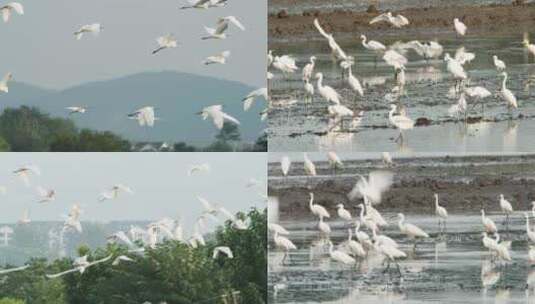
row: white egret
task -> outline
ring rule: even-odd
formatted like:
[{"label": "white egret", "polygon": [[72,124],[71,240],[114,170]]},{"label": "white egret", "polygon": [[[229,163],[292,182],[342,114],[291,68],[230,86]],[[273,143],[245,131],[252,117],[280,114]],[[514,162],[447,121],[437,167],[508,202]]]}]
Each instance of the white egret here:
[{"label": "white egret", "polygon": [[304,164],[303,162],[305,173],[309,176],[316,176],[316,169],[314,164],[309,158],[307,153],[305,153],[303,154],[304,160]]},{"label": "white egret", "polygon": [[373,18],[369,23],[370,24],[374,24],[380,22],[386,22],[397,28],[400,28],[409,24],[409,20],[405,17],[402,15],[398,14],[398,15],[394,17],[391,12],[387,12]]},{"label": "white egret", "polygon": [[408,59],[394,50],[388,50],[384,53],[383,58],[383,60],[389,65],[393,67],[396,71],[402,69],[408,63]]},{"label": "white egret", "polygon": [[0,81],[0,92],[8,93],[9,90],[8,83],[9,82],[11,81],[13,77],[11,72],[8,72]]},{"label": "white egret", "polygon": [[348,195],[349,200],[353,200],[357,197],[364,197],[365,201],[369,201],[373,204],[379,204],[381,201],[382,194],[389,189],[393,182],[393,173],[386,171],[381,171],[379,170],[370,172],[367,180],[363,175],[358,175],[359,179]]},{"label": "white egret", "polygon": [[330,218],[330,215],[328,211],[321,205],[312,203],[314,202],[314,195],[311,191],[309,194],[310,196],[309,203],[309,207],[312,213],[316,216],[320,218],[320,219],[326,217],[326,218]]},{"label": "white egret", "polygon": [[348,238],[347,245],[352,255],[360,257],[364,257],[366,256],[366,252],[362,244],[352,239],[352,229],[348,229]]},{"label": "white egret", "polygon": [[391,247],[398,248],[399,246],[399,245],[396,241],[389,237],[385,235],[379,235],[375,230],[373,231],[372,232],[372,238],[375,242],[379,242],[383,244],[387,245]]},{"label": "white egret", "polygon": [[204,121],[205,120],[210,117],[213,121],[213,122],[217,129],[222,129],[225,121],[233,123],[238,125],[241,123],[237,119],[224,112],[222,105],[213,105],[204,108],[199,112],[197,114],[201,115]]},{"label": "white egret", "polygon": [[505,62],[499,59],[498,58],[495,54],[493,57],[493,61],[495,66],[498,71],[502,71],[506,69],[506,65]]},{"label": "white egret", "polygon": [[[343,128],[343,121],[344,117],[353,116],[355,116],[354,112],[347,107],[343,105],[339,104],[334,104],[336,105],[332,105],[328,106],[328,112],[330,116],[334,117],[334,119],[331,128],[330,126],[330,130],[336,129],[338,130],[342,130]],[[357,115],[357,119],[361,118]],[[352,122],[352,126],[356,124]],[[337,126],[338,123],[340,123],[340,126]],[[364,112],[362,111],[359,113],[361,114]]]},{"label": "white egret", "polygon": [[294,243],[287,238],[283,236],[281,236],[276,232],[275,231],[274,238],[274,242],[276,247],[283,250],[284,252],[284,256],[282,260],[283,265],[288,255],[289,251],[294,250],[298,249],[297,248]]},{"label": "white egret", "polygon": [[353,265],[356,263],[355,259],[350,256],[344,252],[343,252],[339,250],[333,250],[334,245],[330,240],[329,242],[329,254],[331,258],[332,259],[338,262],[348,265]]},{"label": "white egret", "polygon": [[343,163],[337,154],[333,151],[329,151],[327,154],[329,164],[333,169],[335,174],[336,174],[336,170],[337,168],[341,168],[343,167]]},{"label": "white egret", "polygon": [[469,52],[467,52],[464,46],[462,46],[458,48],[455,53],[454,59],[458,62],[463,66],[467,63],[468,63],[475,59],[476,56],[475,53]]},{"label": "white egret", "polygon": [[454,28],[455,30],[458,35],[463,36],[466,34],[467,26],[457,18],[454,18],[453,22],[454,24]]},{"label": "white egret", "polygon": [[77,30],[74,34],[77,40],[81,40],[82,36],[83,38],[84,33],[91,33],[96,36],[101,32],[103,28],[100,23],[93,23],[95,24],[90,24],[82,26],[81,28]]},{"label": "white egret", "polygon": [[316,77],[317,81],[317,85],[318,93],[328,102],[332,102],[336,104],[340,104],[340,96],[333,88],[329,86],[323,85],[323,74],[321,73],[317,73],[315,77]]},{"label": "white egret", "polygon": [[447,209],[439,205],[438,194],[436,193],[434,194],[435,200],[435,213],[438,218],[438,223],[439,229],[440,231],[441,219],[443,223],[443,229],[445,229],[447,217],[448,217],[448,214]]},{"label": "white egret", "polygon": [[13,173],[19,177],[26,185],[27,186],[29,186],[29,179],[30,175],[40,175],[41,173],[39,167],[32,165],[25,165],[13,171]]},{"label": "white egret", "polygon": [[361,222],[356,220],[355,235],[357,239],[361,244],[365,246],[369,249],[372,247],[372,243],[370,238],[368,234],[362,231],[360,231]]},{"label": "white egret", "polygon": [[137,110],[136,111],[129,114],[128,113],[128,118],[137,120],[140,126],[144,126],[153,127],[156,119],[155,114],[154,107],[150,106],[146,106]]},{"label": "white egret", "polygon": [[30,265],[26,265],[18,267],[17,267],[6,269],[0,269],[0,275],[3,275],[14,272],[22,271],[30,267]]},{"label": "white egret", "polygon": [[231,52],[227,50],[225,51],[224,51],[219,54],[207,57],[203,62],[203,64],[207,65],[216,64],[226,64],[227,59],[230,57],[231,53]]},{"label": "white egret", "polygon": [[499,198],[499,202],[500,208],[502,212],[506,217],[505,221],[508,225],[509,221],[509,217],[513,212],[514,211],[512,206],[510,202],[505,199],[503,194],[500,194]]},{"label": "white egret", "polygon": [[281,56],[275,56],[273,63],[273,67],[279,70],[285,74],[290,74],[295,72],[298,68],[295,62],[294,58],[288,55],[285,55]]},{"label": "white egret", "polygon": [[100,196],[99,197],[99,201],[102,201],[112,199],[117,199],[120,192],[128,193],[129,194],[133,194],[133,190],[129,187],[125,185],[121,184],[117,184],[112,186],[109,190],[101,192]]},{"label": "white egret", "polygon": [[531,228],[530,230],[529,220],[529,216],[527,212],[524,212],[524,215],[526,219],[526,230],[528,238],[528,240],[534,243],[535,243],[535,230],[534,232]]},{"label": "white egret", "polygon": [[75,272],[80,272],[78,273],[83,274],[87,268],[88,268],[95,265],[106,262],[111,259],[114,255],[110,255],[104,258],[90,262],[87,261],[87,255],[83,256],[78,258],[77,257],[73,263],[74,268],[69,270],[54,274],[46,274],[46,277],[51,279],[53,278],[57,278],[64,275]]},{"label": "white egret", "polygon": [[56,194],[55,190],[51,189],[46,189],[41,186],[35,187],[39,197],[39,203],[43,203],[50,202],[55,200]]},{"label": "white egret", "polygon": [[395,111],[396,111],[397,107],[395,104],[391,104],[391,109],[389,113],[389,119],[390,123],[396,127],[399,131],[399,135],[396,139],[396,141],[401,140],[399,139],[403,140],[403,131],[413,129],[415,122],[410,118],[403,113],[399,113],[398,115],[394,115]]},{"label": "white egret", "polygon": [[244,112],[250,109],[253,104],[254,100],[259,97],[265,98],[263,99],[267,101],[269,100],[268,93],[268,91],[266,87],[262,88],[261,88],[254,90],[248,94],[242,99]]},{"label": "white egret", "polygon": [[[400,213],[398,215],[399,220],[398,222],[398,226],[400,230],[400,232],[406,235],[411,239],[415,240],[418,238],[429,238],[429,235],[424,231],[420,228],[415,225],[409,223],[405,223],[405,218],[404,214]],[[416,241],[414,245],[415,247],[413,248],[416,248]]]},{"label": "white egret", "polygon": [[389,167],[393,165],[393,160],[391,154],[388,152],[382,152],[382,161],[385,166]]},{"label": "white egret", "polygon": [[221,254],[227,255],[225,256],[230,259],[234,258],[234,256],[232,250],[227,246],[218,246],[213,249],[213,254],[212,258],[215,259]]},{"label": "white egret", "polygon": [[497,231],[496,225],[495,225],[494,221],[490,218],[485,216],[485,212],[484,209],[481,209],[481,214],[482,222],[486,232],[489,233],[496,233]]},{"label": "white egret", "polygon": [[238,230],[246,230],[248,229],[248,225],[245,222],[245,221],[230,213],[227,209],[223,207],[219,207],[219,211],[224,215],[228,218],[227,219],[231,221],[233,227]]},{"label": "white egret", "polygon": [[319,219],[318,228],[321,234],[322,235],[327,237],[329,236],[331,232],[331,228],[330,227],[327,223],[323,221],[323,217],[320,217]]},{"label": "white egret", "polygon": [[165,49],[170,48],[176,48],[178,44],[177,40],[174,36],[173,34],[166,34],[166,35],[158,37],[156,40],[158,47],[152,51],[153,55]]},{"label": "white egret", "polygon": [[364,91],[362,86],[360,82],[352,73],[352,69],[350,65],[349,65],[347,69],[348,69],[348,76],[347,81],[350,87],[353,91],[358,93],[358,95],[362,97],[364,95]]},{"label": "white egret", "polygon": [[372,219],[377,225],[378,226],[388,226],[388,222],[386,221],[378,210],[374,208],[365,195],[364,198],[364,204],[366,208],[366,215]]},{"label": "white egret", "polygon": [[193,174],[202,173],[209,173],[210,171],[210,164],[206,163],[202,163],[202,164],[191,165],[188,171],[188,176],[192,176]]},{"label": "white egret", "polygon": [[463,67],[460,62],[450,56],[449,53],[446,53],[444,59],[446,61],[447,65],[447,70],[453,75],[456,82],[455,85],[455,91],[458,91],[461,84],[462,85],[463,80],[467,79],[467,75]]},{"label": "white egret", "polygon": [[243,25],[236,17],[232,16],[228,16],[224,17],[218,19],[217,23],[216,28],[204,27],[206,32],[208,33],[208,36],[202,37],[203,40],[212,39],[226,39],[227,35],[225,32],[228,28],[230,24],[232,24],[237,27],[244,32],[245,28]]},{"label": "white egret", "polygon": [[361,209],[360,212],[360,222],[364,224],[371,232],[378,230],[378,228],[377,224],[372,218],[368,216],[364,216],[364,208],[365,210],[364,204],[359,204],[357,207]]},{"label": "white egret", "polygon": [[2,15],[3,20],[6,24],[8,22],[13,11],[20,15],[24,15],[24,8],[22,4],[18,2],[12,2],[0,7],[0,12]]},{"label": "white egret", "polygon": [[482,103],[482,100],[493,95],[492,94],[491,92],[485,88],[481,86],[476,86],[474,87],[466,87],[464,90],[464,94],[465,92],[467,96],[474,98],[476,102],[472,108],[475,107],[476,103],[481,102],[482,104],[482,110],[484,110],[484,103]]},{"label": "white egret", "polygon": [[[375,53],[376,55],[382,53],[386,51],[386,46],[378,41],[372,40],[367,41],[367,37],[364,35],[360,35],[361,42],[364,48]],[[377,62],[377,57],[375,57],[375,62]]]},{"label": "white egret", "polygon": [[189,4],[190,5],[180,7],[180,9],[188,9],[192,8],[197,9],[206,9],[214,7],[222,7],[226,5],[228,0],[188,0]]},{"label": "white egret", "polygon": [[312,76],[314,70],[316,57],[315,56],[311,56],[310,58],[310,62],[303,67],[302,72],[302,77],[303,81],[305,81],[310,80],[310,79]]},{"label": "white egret", "polygon": [[377,240],[374,244],[374,248],[375,248],[377,252],[384,256],[388,259],[388,264],[387,269],[391,268],[390,267],[390,263],[392,262],[396,263],[397,269],[401,276],[401,273],[400,268],[398,262],[397,264],[397,259],[408,257],[407,256],[404,252],[393,246],[387,243],[385,243],[381,240]]},{"label": "white egret", "polygon": [[529,40],[529,35],[526,33],[524,33],[524,38],[522,43],[526,50],[534,56],[535,56],[535,44],[531,44]]},{"label": "white egret", "polygon": [[69,114],[83,114],[87,111],[87,107],[79,106],[71,106],[69,107],[64,108],[68,110],[69,110]]},{"label": "white egret", "polygon": [[116,257],[112,263],[113,266],[117,266],[118,265],[122,262],[134,262],[134,259],[131,258],[125,255],[121,255],[117,257]]},{"label": "white egret", "polygon": [[212,204],[206,199],[200,196],[197,196],[197,198],[201,204],[203,208],[203,214],[210,215],[213,219],[219,212],[219,206]]},{"label": "white egret", "polygon": [[506,87],[506,83],[508,78],[508,74],[506,72],[502,72],[501,76],[505,77],[503,78],[501,90],[499,91],[499,95],[503,98],[507,105],[509,112],[511,111],[511,108],[518,108],[517,100],[514,94]]},{"label": "white egret", "polygon": [[531,264],[535,264],[535,246],[531,245],[529,247],[528,258],[528,262]]},{"label": "white egret", "polygon": [[337,204],[337,215],[342,219],[349,222],[352,221],[352,217],[350,212],[346,209],[345,209],[343,204],[341,203],[339,204]]},{"label": "white egret", "polygon": [[324,30],[319,23],[318,19],[316,18],[315,18],[313,23],[316,28],[322,36],[326,38],[328,40],[328,44],[331,50],[331,54],[335,60],[344,60],[348,57],[341,47],[338,44],[335,40],[332,34],[325,32]]},{"label": "white egret", "polygon": [[305,105],[306,109],[305,110],[308,114],[308,103],[313,101],[314,94],[315,92],[314,87],[312,83],[310,83],[309,79],[305,79],[304,81],[305,97]]},{"label": "white egret", "polygon": [[289,157],[287,156],[283,156],[281,159],[281,169],[284,176],[288,176],[287,175],[289,172],[291,164],[291,161]]},{"label": "white egret", "polygon": [[268,229],[274,233],[277,233],[281,235],[288,235],[291,233],[287,230],[282,226],[278,224],[274,223],[268,223]]}]

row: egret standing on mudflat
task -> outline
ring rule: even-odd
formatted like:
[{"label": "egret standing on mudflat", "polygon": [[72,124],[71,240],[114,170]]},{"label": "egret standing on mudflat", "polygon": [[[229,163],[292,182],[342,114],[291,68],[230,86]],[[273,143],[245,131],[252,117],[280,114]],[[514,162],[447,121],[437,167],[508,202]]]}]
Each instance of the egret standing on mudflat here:
[{"label": "egret standing on mudflat", "polygon": [[508,110],[511,116],[511,108],[518,108],[517,100],[515,95],[506,87],[506,83],[508,78],[508,74],[506,72],[502,72],[503,79],[502,84],[501,91],[500,89],[499,94],[503,99],[506,102]]},{"label": "egret standing on mudflat", "polygon": [[[400,213],[398,215],[399,220],[398,225],[400,232],[406,235],[411,239],[415,240],[418,238],[429,238],[429,235],[424,231],[420,228],[415,225],[408,223],[404,222],[405,218],[404,214]],[[415,250],[416,248],[416,243],[415,241],[414,248]]]},{"label": "egret standing on mudflat", "polygon": [[506,217],[505,222],[508,226],[509,221],[509,217],[513,212],[513,208],[510,202],[505,199],[503,194],[500,194],[499,198],[499,202],[500,208],[502,212]]},{"label": "egret standing on mudflat", "polygon": [[316,74],[317,84],[317,88],[319,93],[327,102],[331,102],[336,104],[340,104],[340,96],[332,87],[328,86],[324,86],[322,82],[323,80],[323,74],[320,72]]},{"label": "egret standing on mudflat", "polygon": [[309,203],[309,207],[311,211],[313,214],[314,215],[320,218],[320,219],[326,217],[326,218],[330,218],[330,215],[326,209],[321,205],[312,203],[314,202],[314,195],[311,191],[309,194],[310,196]]},{"label": "egret standing on mudflat", "polygon": [[506,65],[505,62],[499,59],[498,58],[495,54],[493,57],[493,61],[495,66],[498,71],[502,71],[506,69]]},{"label": "egret standing on mudflat", "polygon": [[405,130],[409,130],[413,128],[415,123],[412,119],[407,116],[403,114],[394,115],[395,111],[396,111],[397,107],[395,104],[391,104],[391,109],[389,113],[389,119],[390,123],[396,127],[399,130],[399,134],[395,141],[397,142],[399,140],[403,141],[403,131]]},{"label": "egret standing on mudflat", "polygon": [[434,194],[435,200],[435,213],[439,219],[438,218],[438,223],[439,229],[440,231],[441,223],[441,219],[443,223],[443,229],[445,229],[446,225],[446,220],[448,216],[447,209],[439,205],[438,194],[436,193]]}]

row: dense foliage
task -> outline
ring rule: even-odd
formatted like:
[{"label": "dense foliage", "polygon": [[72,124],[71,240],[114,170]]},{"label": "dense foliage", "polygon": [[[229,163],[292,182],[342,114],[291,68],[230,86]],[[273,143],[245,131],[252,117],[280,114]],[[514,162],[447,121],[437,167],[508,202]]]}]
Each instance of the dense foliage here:
[{"label": "dense foliage", "polygon": [[[63,118],[53,118],[34,107],[22,106],[16,109],[8,108],[0,115],[0,151],[31,152],[35,151],[44,152],[50,151],[57,152],[125,152],[134,150],[132,143],[116,134],[108,131],[97,131],[85,129],[79,130],[72,120]],[[161,151],[193,152],[198,151],[215,151],[219,152],[236,151],[267,151],[267,141],[265,134],[261,136],[253,146],[241,143],[241,137],[238,127],[233,124],[225,124],[223,128],[215,137],[214,142],[205,147],[195,147],[182,142],[176,143],[171,150],[167,148]],[[156,143],[153,143],[154,148],[146,151],[158,151]]]},{"label": "dense foliage", "polygon": [[[170,304],[195,303],[226,303],[233,303],[233,292],[240,292],[236,295],[237,303],[258,304],[267,302],[266,243],[267,213],[252,209],[247,215],[250,219],[249,230],[237,230],[231,227],[230,221],[217,230],[205,246],[194,249],[184,243],[176,241],[166,241],[154,249],[146,248],[144,255],[129,254],[126,247],[116,244],[109,244],[105,247],[92,251],[85,246],[80,246],[79,254],[88,254],[89,261],[103,258],[111,254],[115,257],[124,254],[134,259],[134,262],[122,262],[116,266],[111,266],[111,261],[90,267],[82,274],[75,272],[56,279],[47,279],[44,274],[56,273],[72,268],[72,259],[61,259],[49,262],[43,259],[36,259],[29,262],[31,266],[26,270],[9,274],[0,278],[3,282],[0,286],[0,304],[20,304],[24,303],[49,304],[75,303],[79,304],[92,303],[120,304],[129,303],[159,303],[164,301]],[[222,256],[212,259],[213,248],[222,245],[230,247],[235,255],[233,259]],[[243,218],[245,214],[238,214]]]}]

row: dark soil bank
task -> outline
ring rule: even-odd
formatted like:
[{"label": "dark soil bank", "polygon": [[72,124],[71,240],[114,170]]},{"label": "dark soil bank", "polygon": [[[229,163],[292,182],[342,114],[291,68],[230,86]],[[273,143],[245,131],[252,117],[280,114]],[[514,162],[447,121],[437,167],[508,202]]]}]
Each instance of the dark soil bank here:
[{"label": "dark soil bank", "polygon": [[394,29],[385,23],[370,25],[369,21],[380,13],[373,10],[369,12],[357,12],[346,10],[337,10],[330,12],[322,12],[318,10],[312,10],[306,11],[299,15],[290,15],[282,11],[268,16],[270,44],[280,40],[306,38],[317,32],[313,25],[314,18],[318,18],[325,30],[337,34],[352,34],[356,35],[363,32],[370,34],[377,32],[383,35],[408,33],[418,30],[425,30],[430,33],[443,32],[447,29],[453,36],[453,19],[458,18],[468,26],[468,34],[476,32],[509,33],[516,33],[521,37],[522,32],[533,30],[535,23],[535,4],[524,4],[520,5],[498,5],[482,7],[417,8],[402,10],[393,14],[399,13],[410,19],[410,24],[402,29]]},{"label": "dark soil bank", "polygon": [[[530,156],[522,157],[476,157],[415,159],[405,160],[389,170],[394,172],[394,183],[391,189],[385,193],[382,202],[378,207],[381,210],[410,212],[415,213],[432,213],[434,209],[434,192],[439,194],[440,204],[444,206],[451,212],[467,211],[476,212],[483,208],[489,211],[499,211],[499,194],[503,193],[512,204],[515,210],[531,210],[531,202],[535,200],[535,157]],[[342,203],[354,213],[361,200],[350,202],[346,196],[357,180],[356,174],[366,174],[372,170],[384,169],[379,161],[357,161],[348,163],[353,168],[345,169],[339,176],[326,175],[310,178],[300,176],[302,163],[292,163],[292,168],[298,175],[284,179],[277,175],[277,164],[270,164],[269,195],[278,197],[280,204],[279,208],[281,217],[308,216],[310,212],[308,208],[309,192],[314,192],[315,202],[324,206],[334,215],[337,203]],[[331,171],[319,162],[320,174],[326,174]]]}]

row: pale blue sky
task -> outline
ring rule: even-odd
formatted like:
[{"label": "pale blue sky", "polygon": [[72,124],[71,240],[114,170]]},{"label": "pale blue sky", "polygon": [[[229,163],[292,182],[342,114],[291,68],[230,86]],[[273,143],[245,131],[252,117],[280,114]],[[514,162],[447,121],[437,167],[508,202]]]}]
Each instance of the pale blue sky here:
[{"label": "pale blue sky", "polygon": [[[225,207],[233,213],[242,210],[248,210],[252,205],[264,209],[266,205],[258,194],[259,190],[265,193],[266,167],[266,153],[2,153],[0,160],[0,184],[8,188],[7,195],[0,195],[0,223],[16,222],[27,207],[30,211],[31,220],[62,220],[61,214],[66,214],[75,201],[80,203],[84,211],[81,221],[140,220],[155,220],[166,216],[174,218],[180,215],[185,226],[191,225],[203,209],[195,196],[200,195]],[[128,185],[136,193],[120,195],[118,199],[101,202],[97,200],[99,193],[117,183]],[[29,178],[32,186],[28,187],[11,171],[25,164],[34,164],[41,168],[42,175]],[[37,203],[36,185],[54,189],[58,192],[56,201],[43,204]],[[188,176],[187,172],[191,164],[210,163],[211,173]],[[246,182],[253,177],[262,182],[262,188],[245,188]]]},{"label": "pale blue sky", "polygon": [[[186,4],[187,0],[161,0],[157,1],[135,0],[95,0],[91,1],[71,0],[19,0],[25,7],[25,16],[14,15],[8,24],[0,23],[0,36],[2,40],[2,59],[0,63],[0,75],[12,71],[16,81],[34,84],[49,88],[60,89],[90,81],[103,80],[146,71],[173,70],[213,76],[242,82],[257,87],[265,87],[267,35],[267,0],[229,0],[227,7],[204,10],[179,10],[180,6]],[[240,19],[246,28],[243,32],[235,28],[229,28],[230,38],[218,41],[203,41],[199,38],[205,34],[203,25],[213,27],[219,17],[233,15]],[[165,50],[154,57],[150,53],[156,46],[155,38],[165,33],[174,33],[181,44],[175,49]],[[98,22],[102,24],[103,31],[98,38],[88,35],[80,41],[75,40],[73,32],[83,25]],[[200,63],[207,56],[217,54],[225,50],[231,50],[231,56],[226,66],[205,66]]]}]

